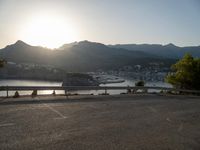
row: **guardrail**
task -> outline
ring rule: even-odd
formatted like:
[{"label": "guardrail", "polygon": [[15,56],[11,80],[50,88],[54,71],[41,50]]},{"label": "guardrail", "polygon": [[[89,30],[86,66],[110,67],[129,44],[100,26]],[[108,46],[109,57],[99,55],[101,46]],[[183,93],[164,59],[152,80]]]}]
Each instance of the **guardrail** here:
[{"label": "guardrail", "polygon": [[148,90],[152,89],[153,90],[157,90],[170,92],[181,93],[185,93],[200,94],[200,91],[198,90],[193,90],[179,89],[173,88],[161,87],[157,87],[143,86],[145,87],[137,86],[0,86],[0,91],[6,91],[7,93],[7,98],[9,95],[9,91],[34,91],[51,90],[61,90],[67,92],[74,91],[91,90],[105,90],[105,93],[107,93],[107,90],[127,90],[127,92],[132,93],[136,92],[137,90],[141,90],[144,92],[148,93]]}]

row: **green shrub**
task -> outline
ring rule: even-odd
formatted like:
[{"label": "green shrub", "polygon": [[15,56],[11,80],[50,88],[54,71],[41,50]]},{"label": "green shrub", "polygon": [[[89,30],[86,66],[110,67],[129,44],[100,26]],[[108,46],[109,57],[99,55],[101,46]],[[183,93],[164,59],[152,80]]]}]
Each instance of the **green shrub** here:
[{"label": "green shrub", "polygon": [[145,84],[145,82],[141,80],[137,82],[136,81],[135,86],[144,86]]}]

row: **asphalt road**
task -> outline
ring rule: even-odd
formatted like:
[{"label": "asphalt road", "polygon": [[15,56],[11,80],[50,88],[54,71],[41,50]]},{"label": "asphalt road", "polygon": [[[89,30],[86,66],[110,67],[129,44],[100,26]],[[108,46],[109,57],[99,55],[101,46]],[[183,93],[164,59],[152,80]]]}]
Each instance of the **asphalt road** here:
[{"label": "asphalt road", "polygon": [[33,99],[27,97],[15,99],[10,98],[6,99],[0,99],[0,150],[8,149],[13,150],[17,149],[22,150],[34,149],[47,150],[135,150],[184,150],[200,150],[200,97],[184,96],[170,96],[148,95],[123,95],[121,96],[89,96],[81,97],[75,96],[67,100],[65,97],[37,97]]}]

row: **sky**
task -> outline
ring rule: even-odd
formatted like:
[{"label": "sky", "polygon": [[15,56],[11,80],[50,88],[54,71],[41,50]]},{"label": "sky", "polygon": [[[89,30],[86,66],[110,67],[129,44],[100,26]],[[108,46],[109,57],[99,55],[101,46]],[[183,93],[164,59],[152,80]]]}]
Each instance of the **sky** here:
[{"label": "sky", "polygon": [[130,43],[141,44],[145,43],[154,44],[164,44],[173,43],[179,46],[195,46],[200,45],[200,0],[0,0],[0,49],[19,40],[22,40],[32,45],[38,45],[53,48],[61,46],[63,44],[78,41],[86,40],[98,42],[106,44],[125,44]]}]

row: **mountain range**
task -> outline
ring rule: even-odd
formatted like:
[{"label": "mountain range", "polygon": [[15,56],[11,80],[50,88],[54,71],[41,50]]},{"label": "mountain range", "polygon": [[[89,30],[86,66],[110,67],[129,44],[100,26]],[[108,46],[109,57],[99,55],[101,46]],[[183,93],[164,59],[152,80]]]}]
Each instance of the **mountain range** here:
[{"label": "mountain range", "polygon": [[195,57],[200,57],[200,46],[180,47],[175,45],[171,43],[166,45],[154,44],[124,44],[108,45],[109,47],[114,48],[121,48],[133,51],[140,51],[154,55],[160,56],[161,57],[170,58],[179,59],[183,57],[184,55],[184,54],[188,53],[194,56]]},{"label": "mountain range", "polygon": [[196,57],[200,57],[200,47],[178,47],[172,44],[166,45],[151,45],[147,44],[139,45],[134,44],[114,45],[106,45],[99,43],[87,41],[73,42],[75,43],[65,44],[59,48],[55,49],[50,49],[38,46],[32,46],[20,40],[15,43],[10,45],[9,45],[2,49],[0,49],[0,57],[8,61],[19,63],[33,63],[37,64],[50,65],[64,69],[68,71],[75,72],[95,71],[100,69],[103,70],[114,70],[124,66],[132,66],[140,64],[146,66],[153,63],[161,64],[164,66],[169,66],[175,62],[187,52],[188,52]]}]

